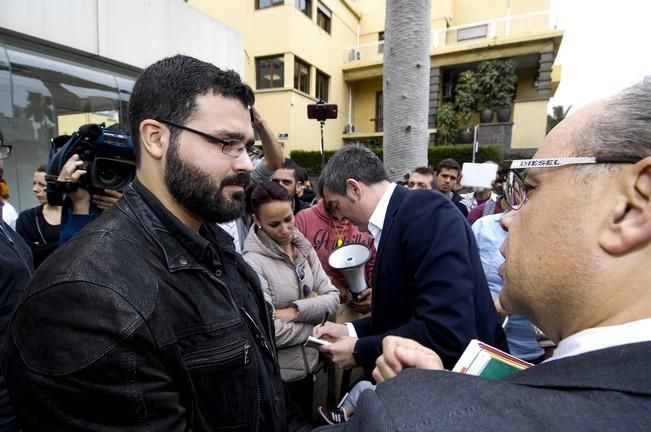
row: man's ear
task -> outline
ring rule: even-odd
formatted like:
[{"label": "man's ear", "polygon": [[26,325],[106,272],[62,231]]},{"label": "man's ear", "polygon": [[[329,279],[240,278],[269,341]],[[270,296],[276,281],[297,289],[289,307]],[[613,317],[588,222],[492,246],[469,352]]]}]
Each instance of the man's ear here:
[{"label": "man's ear", "polygon": [[151,119],[146,119],[141,122],[139,127],[140,139],[140,143],[142,150],[148,154],[152,159],[161,159],[165,153],[170,139],[170,134],[168,129],[161,127],[160,123]]},{"label": "man's ear", "polygon": [[600,234],[599,241],[600,246],[608,253],[614,255],[622,255],[630,251],[643,247],[651,242],[651,157],[647,157],[634,165],[630,171],[623,171],[620,180],[622,184],[622,195],[617,202]]},{"label": "man's ear", "polygon": [[347,194],[346,193],[347,198],[349,190],[353,198],[357,201],[361,200],[362,190],[361,185],[357,180],[350,178],[346,180],[346,188]]}]

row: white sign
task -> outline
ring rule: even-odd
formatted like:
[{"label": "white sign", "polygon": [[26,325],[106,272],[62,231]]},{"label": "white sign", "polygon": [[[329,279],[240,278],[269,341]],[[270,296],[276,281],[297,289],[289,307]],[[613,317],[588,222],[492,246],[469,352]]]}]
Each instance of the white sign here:
[{"label": "white sign", "polygon": [[492,188],[492,183],[496,176],[498,165],[494,163],[464,163],[462,169],[461,185],[465,186],[487,188]]},{"label": "white sign", "polygon": [[278,139],[281,140],[287,140],[289,135],[287,132],[281,132],[279,133],[278,134]]}]

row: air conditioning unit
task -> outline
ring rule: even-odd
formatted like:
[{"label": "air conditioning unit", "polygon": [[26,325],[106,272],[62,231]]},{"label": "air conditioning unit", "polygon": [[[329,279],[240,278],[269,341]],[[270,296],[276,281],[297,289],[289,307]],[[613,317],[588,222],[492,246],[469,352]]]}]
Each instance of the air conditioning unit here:
[{"label": "air conditioning unit", "polygon": [[347,124],[346,125],[344,131],[345,134],[354,133],[356,132],[356,127],[354,124],[350,123],[349,123]]},{"label": "air conditioning unit", "polygon": [[352,62],[353,61],[357,61],[361,60],[361,52],[357,49],[351,49],[348,56],[349,56],[348,60]]}]

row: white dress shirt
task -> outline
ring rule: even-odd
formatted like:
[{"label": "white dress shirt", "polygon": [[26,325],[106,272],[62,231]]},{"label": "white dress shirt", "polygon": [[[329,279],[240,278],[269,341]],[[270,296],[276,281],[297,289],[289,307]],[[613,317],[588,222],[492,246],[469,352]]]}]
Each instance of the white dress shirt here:
[{"label": "white dress shirt", "polygon": [[551,358],[546,361],[550,361],[558,359],[616,346],[647,341],[651,341],[651,319],[644,319],[619,325],[599,327],[587,329],[574,334],[560,341]]},{"label": "white dress shirt", "polygon": [[[388,210],[388,206],[392,195],[397,185],[396,183],[391,183],[382,196],[369,219],[368,228],[369,233],[373,238],[376,251],[378,251],[385,217]],[[346,323],[349,336],[357,338],[357,334],[353,324],[349,322]]]}]

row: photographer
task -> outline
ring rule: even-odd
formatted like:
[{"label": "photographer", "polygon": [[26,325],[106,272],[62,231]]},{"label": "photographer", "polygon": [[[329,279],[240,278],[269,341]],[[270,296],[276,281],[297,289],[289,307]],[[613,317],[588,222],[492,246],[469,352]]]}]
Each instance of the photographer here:
[{"label": "photographer", "polygon": [[[102,211],[106,210],[114,205],[122,196],[122,192],[116,190],[104,189],[102,194],[90,194],[88,190],[79,186],[75,191],[67,193],[62,212],[60,238],[60,243],[65,243],[86,225],[100,215]],[[78,183],[80,177],[87,174],[87,170],[83,169],[84,163],[76,153],[70,157],[61,170],[57,178],[57,182],[70,183]]]}]

